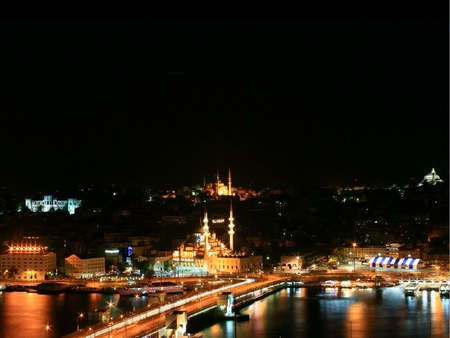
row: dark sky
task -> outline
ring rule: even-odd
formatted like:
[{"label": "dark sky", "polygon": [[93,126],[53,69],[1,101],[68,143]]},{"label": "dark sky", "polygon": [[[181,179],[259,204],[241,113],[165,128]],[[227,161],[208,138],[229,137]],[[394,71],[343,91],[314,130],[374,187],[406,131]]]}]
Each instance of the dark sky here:
[{"label": "dark sky", "polygon": [[0,100],[1,117],[0,128],[1,153],[0,184],[9,188],[56,187],[65,184],[108,184],[176,188],[202,182],[203,176],[212,181],[217,168],[225,181],[227,168],[231,167],[235,184],[287,185],[336,184],[371,184],[377,180],[394,183],[426,175],[433,166],[442,178],[448,179],[449,131],[449,55],[448,19],[184,19],[72,20],[39,19],[5,20],[1,21],[2,66]]}]

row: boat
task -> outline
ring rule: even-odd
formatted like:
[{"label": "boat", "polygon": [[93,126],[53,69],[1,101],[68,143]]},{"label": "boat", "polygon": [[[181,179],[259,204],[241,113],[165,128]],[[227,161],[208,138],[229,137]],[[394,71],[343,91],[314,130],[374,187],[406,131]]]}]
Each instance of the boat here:
[{"label": "boat", "polygon": [[66,285],[62,283],[50,282],[44,282],[36,286],[37,292],[39,294],[58,294],[63,293],[65,292],[67,287]]},{"label": "boat", "polygon": [[173,282],[166,281],[164,282],[153,282],[151,285],[152,292],[159,292],[163,291],[169,294],[170,293],[183,293],[184,291],[184,286],[182,285],[173,283]]},{"label": "boat", "polygon": [[2,291],[11,292],[27,292],[28,289],[25,286],[21,285],[9,285]]},{"label": "boat", "polygon": [[131,286],[117,289],[119,295],[124,296],[144,296],[148,294],[159,293],[164,292],[168,294],[183,293],[184,289],[183,285],[176,284],[172,282],[167,281],[165,282],[155,282],[149,285],[148,284]]},{"label": "boat", "polygon": [[322,283],[321,282],[321,287],[326,288],[336,288],[338,283],[337,281],[333,280],[328,280],[326,281]]},{"label": "boat", "polygon": [[444,297],[449,297],[450,295],[450,284],[448,283],[444,283],[440,285],[439,290],[439,294]]},{"label": "boat", "polygon": [[420,284],[421,283],[416,282],[412,282],[404,286],[404,292],[406,296],[414,296],[419,294],[421,289]]},{"label": "boat", "polygon": [[121,288],[117,288],[117,292],[118,292],[120,296],[141,296],[145,294],[153,292],[150,286],[144,285],[140,285],[142,286],[125,287]]},{"label": "boat", "polygon": [[340,282],[340,287],[343,288],[351,288],[352,286],[352,285],[351,281],[347,280],[344,280]]},{"label": "boat", "polygon": [[359,289],[370,289],[374,288],[375,284],[374,282],[366,281],[357,280],[355,284],[355,287]]}]

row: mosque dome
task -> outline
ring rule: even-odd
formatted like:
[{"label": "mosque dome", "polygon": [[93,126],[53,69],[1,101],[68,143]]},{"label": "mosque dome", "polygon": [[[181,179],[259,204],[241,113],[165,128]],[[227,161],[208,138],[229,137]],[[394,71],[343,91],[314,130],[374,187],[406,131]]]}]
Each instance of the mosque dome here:
[{"label": "mosque dome", "polygon": [[443,182],[445,182],[444,181],[440,179],[439,175],[437,175],[435,170],[436,169],[432,168],[432,171],[426,175],[424,177],[420,185],[436,185],[436,183]]}]

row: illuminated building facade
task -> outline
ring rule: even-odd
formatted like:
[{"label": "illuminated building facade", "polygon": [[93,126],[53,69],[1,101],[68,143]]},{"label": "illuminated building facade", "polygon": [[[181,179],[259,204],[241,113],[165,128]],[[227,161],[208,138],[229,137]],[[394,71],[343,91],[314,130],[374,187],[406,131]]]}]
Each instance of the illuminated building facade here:
[{"label": "illuminated building facade", "polygon": [[11,279],[22,281],[43,281],[46,274],[55,272],[57,268],[57,262],[56,255],[52,252],[47,252],[45,247],[26,245],[12,245],[9,249],[8,253],[0,255],[0,270],[3,276]]},{"label": "illuminated building facade", "polygon": [[77,255],[73,254],[65,259],[66,275],[75,278],[91,278],[96,276],[100,276],[105,274],[105,257],[95,257],[84,255]]},{"label": "illuminated building facade", "polygon": [[67,206],[67,210],[71,215],[75,213],[75,209],[79,208],[82,201],[77,199],[71,198],[67,200],[59,200],[51,195],[45,195],[43,200],[34,200],[30,198],[25,199],[25,206],[33,212],[37,212],[40,211],[44,212],[48,212],[52,210],[64,210]]},{"label": "illuminated building facade", "polygon": [[174,251],[172,258],[177,271],[180,273],[206,274],[241,273],[249,273],[256,272],[262,269],[262,256],[258,256],[250,255],[245,252],[236,252],[233,246],[234,226],[234,222],[231,200],[230,202],[229,233],[230,239],[230,248],[228,248],[219,240],[214,232],[210,233],[208,223],[208,214],[206,210],[205,211],[203,222],[203,233],[196,237],[193,242],[185,243],[181,244],[178,250]]}]

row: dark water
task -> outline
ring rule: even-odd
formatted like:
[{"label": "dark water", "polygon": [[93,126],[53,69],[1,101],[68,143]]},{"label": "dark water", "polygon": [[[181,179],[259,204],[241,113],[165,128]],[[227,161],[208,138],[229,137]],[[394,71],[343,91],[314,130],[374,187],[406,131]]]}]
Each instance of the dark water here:
[{"label": "dark water", "polygon": [[[202,333],[205,337],[276,337],[318,337],[347,338],[386,337],[419,337],[448,338],[450,334],[449,325],[449,299],[443,298],[435,291],[424,291],[417,297],[405,297],[400,287],[372,290],[349,290],[337,292],[325,291],[314,288],[285,289],[258,301],[247,307],[241,309],[241,313],[250,314],[249,322],[210,322],[201,317],[193,317],[188,324],[188,331],[192,333]],[[28,337],[60,337],[76,330],[78,313],[107,307],[109,302],[113,302],[112,316],[117,317],[122,313],[146,306],[147,302],[146,298],[121,297],[117,295],[81,294],[42,295],[22,292],[0,292],[0,337],[11,337],[15,338]],[[78,323],[83,326],[87,326],[87,321],[83,320]],[[49,331],[44,330],[47,323],[51,326]]]},{"label": "dark water", "polygon": [[[34,293],[18,292],[0,292],[0,337],[16,338],[27,337],[43,337],[48,338],[60,337],[77,330],[77,318],[82,311],[85,315],[85,319],[78,319],[78,324],[82,327],[88,326],[87,317],[87,312],[108,307],[108,303],[112,303],[111,314],[115,318],[128,311],[132,311],[134,307],[138,308],[146,306],[147,298],[121,297],[117,295],[89,294],[74,294],[42,295]],[[46,324],[50,325],[50,330],[45,330]]]},{"label": "dark water", "polygon": [[326,291],[314,288],[285,289],[243,308],[240,312],[250,315],[250,320],[246,322],[220,322],[202,329],[201,321],[192,320],[188,328],[207,337],[251,337],[266,338],[286,337],[337,338],[344,337],[348,338],[387,337],[420,337],[449,338],[449,299],[443,298],[435,291],[424,291],[417,297],[406,297],[400,287],[373,290],[358,290]]}]

